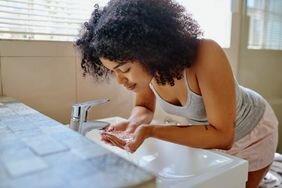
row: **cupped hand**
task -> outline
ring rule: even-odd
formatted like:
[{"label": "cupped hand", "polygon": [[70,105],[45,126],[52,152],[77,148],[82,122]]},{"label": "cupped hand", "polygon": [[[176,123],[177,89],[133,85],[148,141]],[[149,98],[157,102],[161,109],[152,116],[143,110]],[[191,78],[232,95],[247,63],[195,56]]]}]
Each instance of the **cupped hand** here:
[{"label": "cupped hand", "polygon": [[124,147],[126,144],[126,140],[123,139],[114,134],[114,132],[102,132],[101,135],[101,140],[104,142],[113,146],[120,147],[118,148],[124,149]]},{"label": "cupped hand", "polygon": [[112,132],[115,131],[125,131],[127,129],[129,122],[128,120],[126,120],[119,122],[110,124],[110,125],[107,129],[106,131]]},{"label": "cupped hand", "polygon": [[133,153],[141,146],[145,139],[151,136],[151,126],[146,124],[143,124],[136,128],[136,129],[133,135],[133,139],[128,140],[125,145],[124,148],[126,150],[132,153]]},{"label": "cupped hand", "polygon": [[124,121],[123,121],[116,123],[111,124],[107,129],[108,132],[111,132],[124,131],[128,133],[133,133],[135,130],[137,126],[132,123],[129,122],[131,121],[126,120]]},{"label": "cupped hand", "polygon": [[134,132],[134,133],[123,132],[119,131],[105,132],[101,133],[102,141],[103,141],[114,146],[124,149],[132,153],[136,151],[144,141],[146,138],[150,137],[150,126],[145,124],[138,126]]},{"label": "cupped hand", "polygon": [[124,131],[114,131],[110,132],[102,132],[101,135],[101,140],[108,144],[113,145],[111,146],[116,146],[120,148],[124,149],[124,145],[125,146],[127,141],[133,138],[133,135]]}]

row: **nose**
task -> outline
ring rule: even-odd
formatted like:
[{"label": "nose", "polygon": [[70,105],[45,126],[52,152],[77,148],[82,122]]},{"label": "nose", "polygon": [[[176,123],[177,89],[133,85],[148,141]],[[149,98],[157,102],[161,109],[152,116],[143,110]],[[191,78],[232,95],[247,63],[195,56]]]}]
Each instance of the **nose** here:
[{"label": "nose", "polygon": [[124,76],[118,73],[115,74],[116,78],[116,79],[119,84],[123,84],[128,82],[128,79]]}]

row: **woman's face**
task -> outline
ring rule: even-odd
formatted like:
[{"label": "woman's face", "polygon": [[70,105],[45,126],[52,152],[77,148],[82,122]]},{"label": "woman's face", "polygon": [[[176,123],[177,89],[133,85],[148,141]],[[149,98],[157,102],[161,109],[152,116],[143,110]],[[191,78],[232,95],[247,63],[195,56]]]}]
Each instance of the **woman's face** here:
[{"label": "woman's face", "polygon": [[136,92],[140,91],[148,87],[149,84],[153,78],[153,76],[148,73],[145,69],[142,64],[136,61],[132,61],[122,64],[103,58],[100,58],[100,60],[105,67],[113,72],[118,83],[121,84],[129,90]]}]

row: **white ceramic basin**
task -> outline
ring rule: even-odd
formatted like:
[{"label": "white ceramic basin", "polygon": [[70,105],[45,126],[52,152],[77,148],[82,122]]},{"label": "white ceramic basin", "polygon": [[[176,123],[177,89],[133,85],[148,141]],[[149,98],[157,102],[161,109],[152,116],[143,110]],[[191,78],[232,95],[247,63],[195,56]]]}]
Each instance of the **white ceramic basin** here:
[{"label": "white ceramic basin", "polygon": [[191,187],[204,188],[243,188],[247,179],[247,162],[229,155],[214,151],[209,150],[197,149],[184,146],[152,138],[147,139],[136,152],[132,154],[119,148],[108,145],[100,141],[100,132],[97,130],[93,130],[86,134],[87,137],[124,158],[151,172],[157,176],[157,186],[160,188],[176,187],[185,188]]}]

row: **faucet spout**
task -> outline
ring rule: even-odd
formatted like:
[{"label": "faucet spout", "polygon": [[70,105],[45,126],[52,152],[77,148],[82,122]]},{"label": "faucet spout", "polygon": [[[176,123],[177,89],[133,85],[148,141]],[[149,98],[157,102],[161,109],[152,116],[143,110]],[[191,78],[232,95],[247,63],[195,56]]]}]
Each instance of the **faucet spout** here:
[{"label": "faucet spout", "polygon": [[74,130],[79,132],[81,134],[86,134],[84,127],[84,124],[88,125],[87,128],[88,126],[87,131],[90,127],[89,126],[90,125],[86,124],[88,112],[91,107],[106,103],[110,101],[109,99],[96,99],[98,100],[89,101],[81,103],[75,104],[72,107],[72,112],[70,124],[70,128]]},{"label": "faucet spout", "polygon": [[80,128],[79,133],[84,136],[90,131],[93,130],[101,130],[101,131],[108,127],[111,124],[107,123],[109,122],[101,121],[92,120],[84,123],[83,124]]}]

